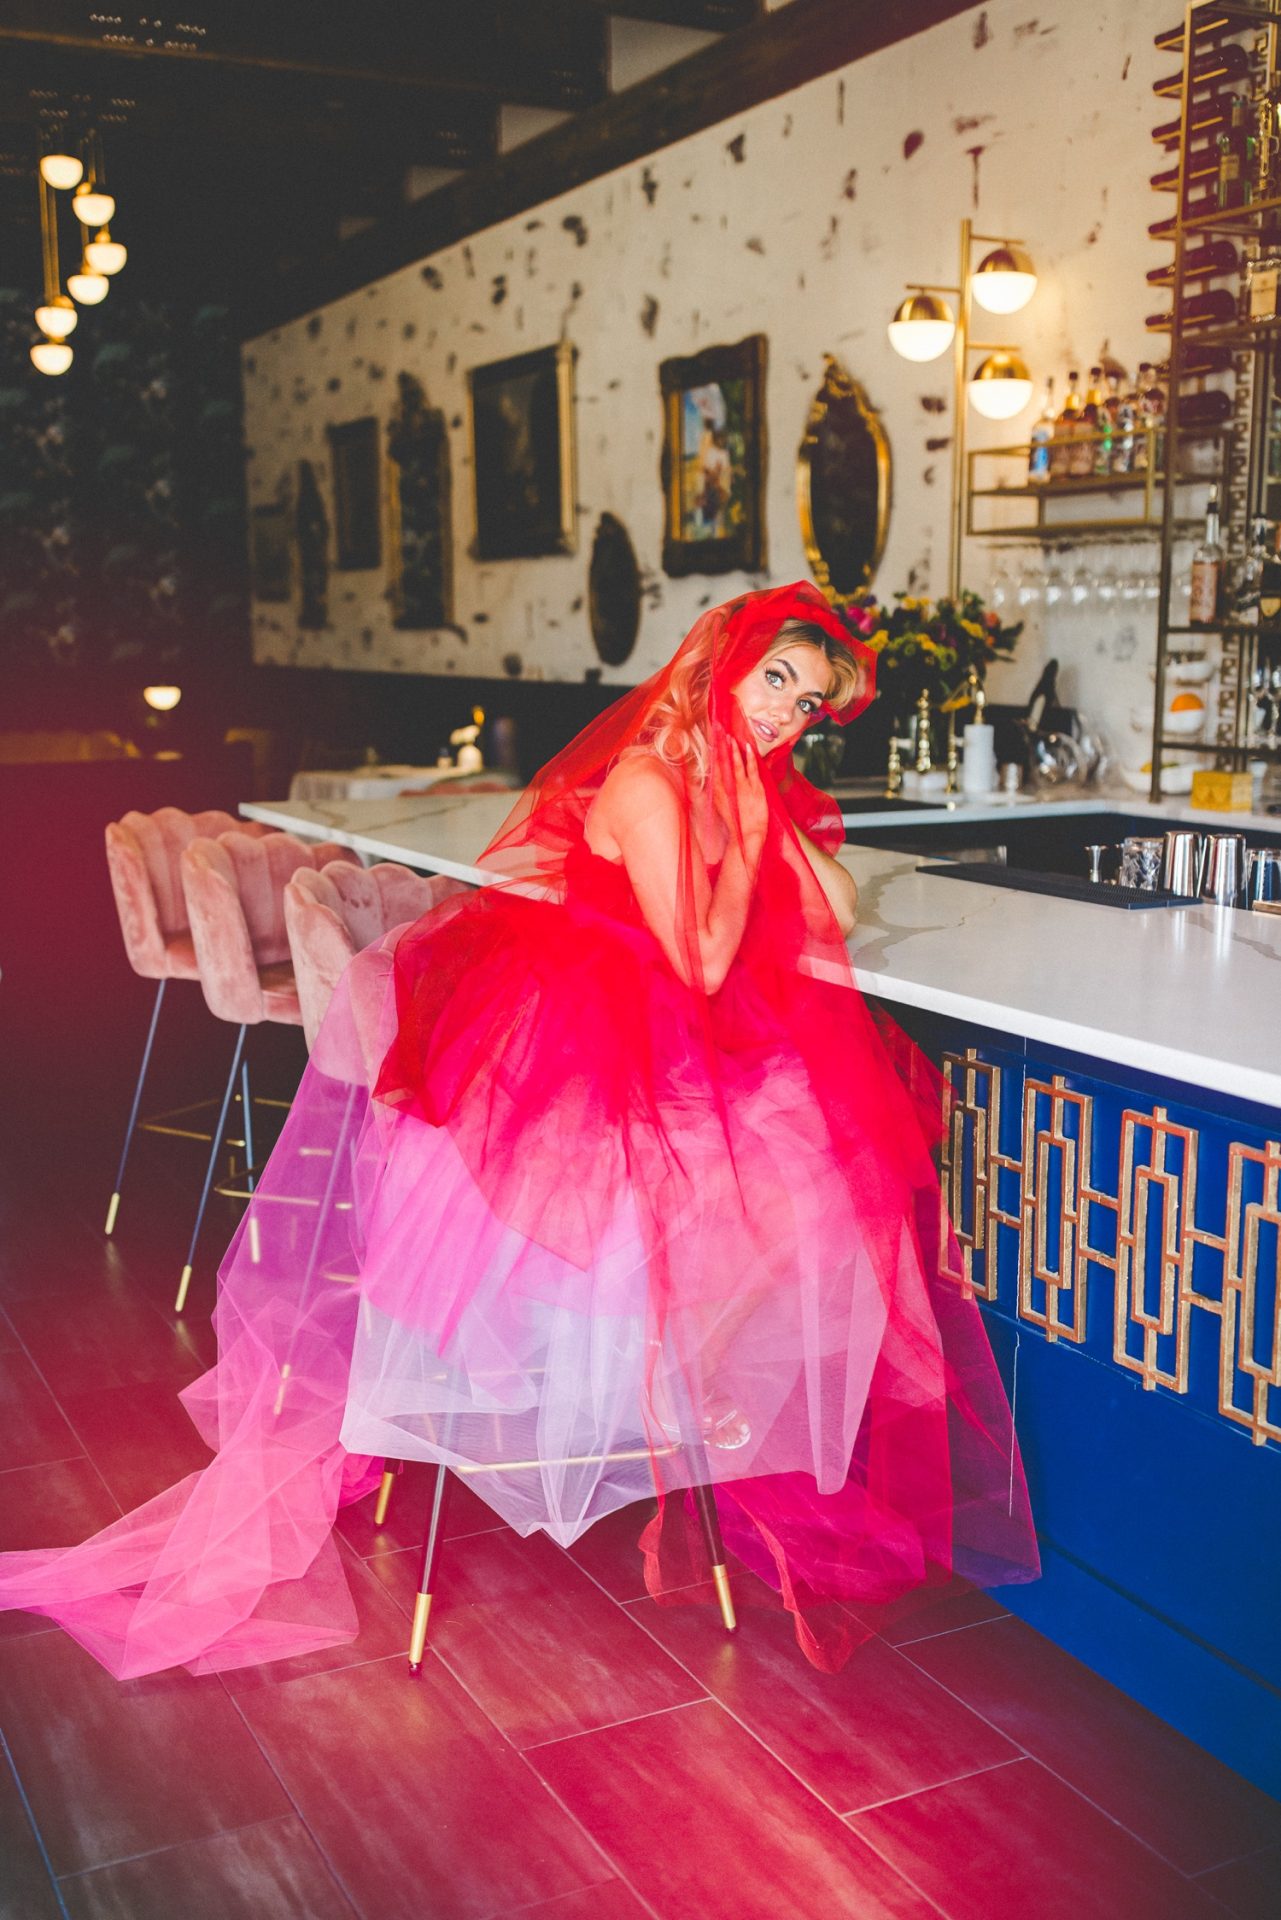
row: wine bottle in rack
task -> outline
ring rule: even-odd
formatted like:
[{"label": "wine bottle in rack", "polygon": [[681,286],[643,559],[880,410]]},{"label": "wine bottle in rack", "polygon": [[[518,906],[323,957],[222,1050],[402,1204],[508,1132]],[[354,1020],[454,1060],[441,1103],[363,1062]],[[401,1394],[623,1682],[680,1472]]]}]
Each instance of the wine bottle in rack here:
[{"label": "wine bottle in rack", "polygon": [[[1194,45],[1214,43],[1222,39],[1224,35],[1233,30],[1233,18],[1230,13],[1207,6],[1200,9],[1201,17],[1194,18],[1193,29]],[[1184,47],[1184,24],[1181,20],[1175,25],[1155,35],[1152,43],[1156,50],[1182,54]]]},{"label": "wine bottle in rack", "polygon": [[1248,102],[1238,95],[1232,102],[1229,125],[1218,133],[1217,203],[1221,211],[1249,204],[1254,198],[1256,184],[1257,144],[1255,121]]},{"label": "wine bottle in rack", "polygon": [[[1247,76],[1249,69],[1249,58],[1245,49],[1234,41],[1197,53],[1193,58],[1191,78],[1193,87],[1198,89],[1226,81],[1241,81]],[[1183,69],[1153,84],[1153,92],[1159,96],[1180,96],[1183,88]]]},{"label": "wine bottle in rack", "polygon": [[[1186,331],[1214,325],[1230,325],[1237,317],[1237,299],[1231,291],[1225,288],[1209,288],[1186,296],[1179,306],[1179,317],[1181,328]],[[1166,332],[1171,330],[1174,316],[1173,311],[1148,315],[1145,324],[1149,331]]]},{"label": "wine bottle in rack", "polygon": [[[1236,274],[1241,264],[1237,248],[1228,240],[1214,240],[1207,244],[1194,245],[1185,252],[1183,260],[1183,277],[1185,281],[1215,278]],[[1170,286],[1173,282],[1173,263],[1149,270],[1146,277],[1149,283],[1158,286]]]}]

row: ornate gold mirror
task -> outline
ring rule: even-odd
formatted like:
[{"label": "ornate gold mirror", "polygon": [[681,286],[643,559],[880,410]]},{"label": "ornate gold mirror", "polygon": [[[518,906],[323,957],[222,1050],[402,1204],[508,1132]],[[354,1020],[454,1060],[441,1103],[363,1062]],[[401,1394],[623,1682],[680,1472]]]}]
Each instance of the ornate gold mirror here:
[{"label": "ornate gold mirror", "polygon": [[833,604],[841,604],[871,582],[884,550],[891,504],[891,464],[889,444],[880,418],[857,383],[835,357],[826,354],[824,380],[812,403],[797,460],[798,511],[806,555],[816,583]]}]

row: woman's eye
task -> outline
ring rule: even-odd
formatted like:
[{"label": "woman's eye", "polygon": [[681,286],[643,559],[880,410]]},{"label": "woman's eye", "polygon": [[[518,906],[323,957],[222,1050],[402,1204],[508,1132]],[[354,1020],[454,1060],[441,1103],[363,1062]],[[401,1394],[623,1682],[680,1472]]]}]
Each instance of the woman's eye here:
[{"label": "woman's eye", "polygon": [[803,713],[810,718],[817,710],[816,706],[811,702],[803,699],[799,704]]},{"label": "woman's eye", "polygon": [[777,669],[766,669],[766,678],[769,685],[774,686],[782,685],[782,676]]}]

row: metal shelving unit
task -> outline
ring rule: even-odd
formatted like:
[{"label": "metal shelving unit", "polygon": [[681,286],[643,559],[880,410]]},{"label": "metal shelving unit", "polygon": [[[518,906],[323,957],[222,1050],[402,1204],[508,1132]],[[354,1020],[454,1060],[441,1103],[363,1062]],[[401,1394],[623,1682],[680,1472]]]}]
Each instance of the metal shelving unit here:
[{"label": "metal shelving unit", "polygon": [[[1178,175],[1174,216],[1168,429],[1178,435],[1182,370],[1207,348],[1226,348],[1234,355],[1234,418],[1225,452],[1225,484],[1221,484],[1223,543],[1229,560],[1240,553],[1252,519],[1263,511],[1268,484],[1267,439],[1276,347],[1281,344],[1281,322],[1248,322],[1184,331],[1180,315],[1189,286],[1198,282],[1185,274],[1186,242],[1207,234],[1240,236],[1247,243],[1261,236],[1264,223],[1281,229],[1281,194],[1236,207],[1186,214],[1191,134],[1205,105],[1197,93],[1216,82],[1192,78],[1200,22],[1228,23],[1228,34],[1249,35],[1249,74],[1229,89],[1256,99],[1278,82],[1278,30],[1281,25],[1281,0],[1189,0],[1181,39],[1170,47],[1182,55],[1180,79],[1153,88],[1158,97],[1179,99]],[[1226,618],[1209,627],[1182,626],[1171,618],[1174,543],[1188,531],[1179,507],[1179,476],[1167,472],[1162,492],[1160,577],[1154,708],[1151,798],[1159,801],[1162,753],[1173,750],[1214,752],[1218,764],[1240,769],[1258,751],[1248,745],[1251,673],[1263,646],[1281,647],[1281,635]],[[1163,733],[1168,661],[1178,636],[1218,632],[1220,644],[1218,713],[1214,740],[1200,741]]]},{"label": "metal shelving unit", "polygon": [[[1025,479],[1032,449],[1030,443],[972,450],[967,453],[966,494],[966,535],[999,540],[1025,538],[1051,543],[1085,537],[1110,538],[1141,534],[1160,534],[1163,518],[1163,497],[1167,482],[1161,458],[1163,446],[1175,444],[1164,425],[1138,429],[1146,442],[1145,464],[1139,471],[1058,478],[1030,485]],[[1176,469],[1173,479],[1175,491],[1227,484],[1231,434],[1223,427],[1190,428],[1178,434],[1178,444],[1220,442],[1220,458],[1214,467],[1202,473]],[[1034,517],[1020,525],[977,525],[976,504],[987,500],[1033,507]],[[1137,499],[1139,511],[1105,516],[1047,512],[1059,502]],[[1017,462],[1018,482],[980,486],[980,462]],[[1194,517],[1181,516],[1175,522],[1180,531],[1189,533],[1202,523]],[[1102,443],[1106,435],[1098,433],[1074,439],[1073,446]]]}]

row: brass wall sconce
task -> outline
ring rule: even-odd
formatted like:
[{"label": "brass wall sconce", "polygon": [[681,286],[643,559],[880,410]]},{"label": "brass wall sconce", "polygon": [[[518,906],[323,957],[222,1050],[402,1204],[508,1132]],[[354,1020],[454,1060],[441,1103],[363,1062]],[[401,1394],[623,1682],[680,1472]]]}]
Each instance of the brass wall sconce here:
[{"label": "brass wall sconce", "polygon": [[[968,402],[988,419],[1011,420],[1027,406],[1032,396],[1032,381],[1018,348],[1008,343],[972,339],[974,302],[990,313],[1003,316],[1020,310],[1032,297],[1038,280],[1022,243],[1005,237],[976,234],[967,218],[960,225],[960,268],[957,285],[914,283],[888,325],[889,342],[901,357],[923,364],[953,349],[953,419],[949,537],[948,591],[953,600],[959,596],[963,531],[963,482]],[[972,259],[976,242],[992,248],[975,266]],[[972,373],[969,364],[972,353],[985,356]],[[957,299],[955,312],[945,295]]]}]

